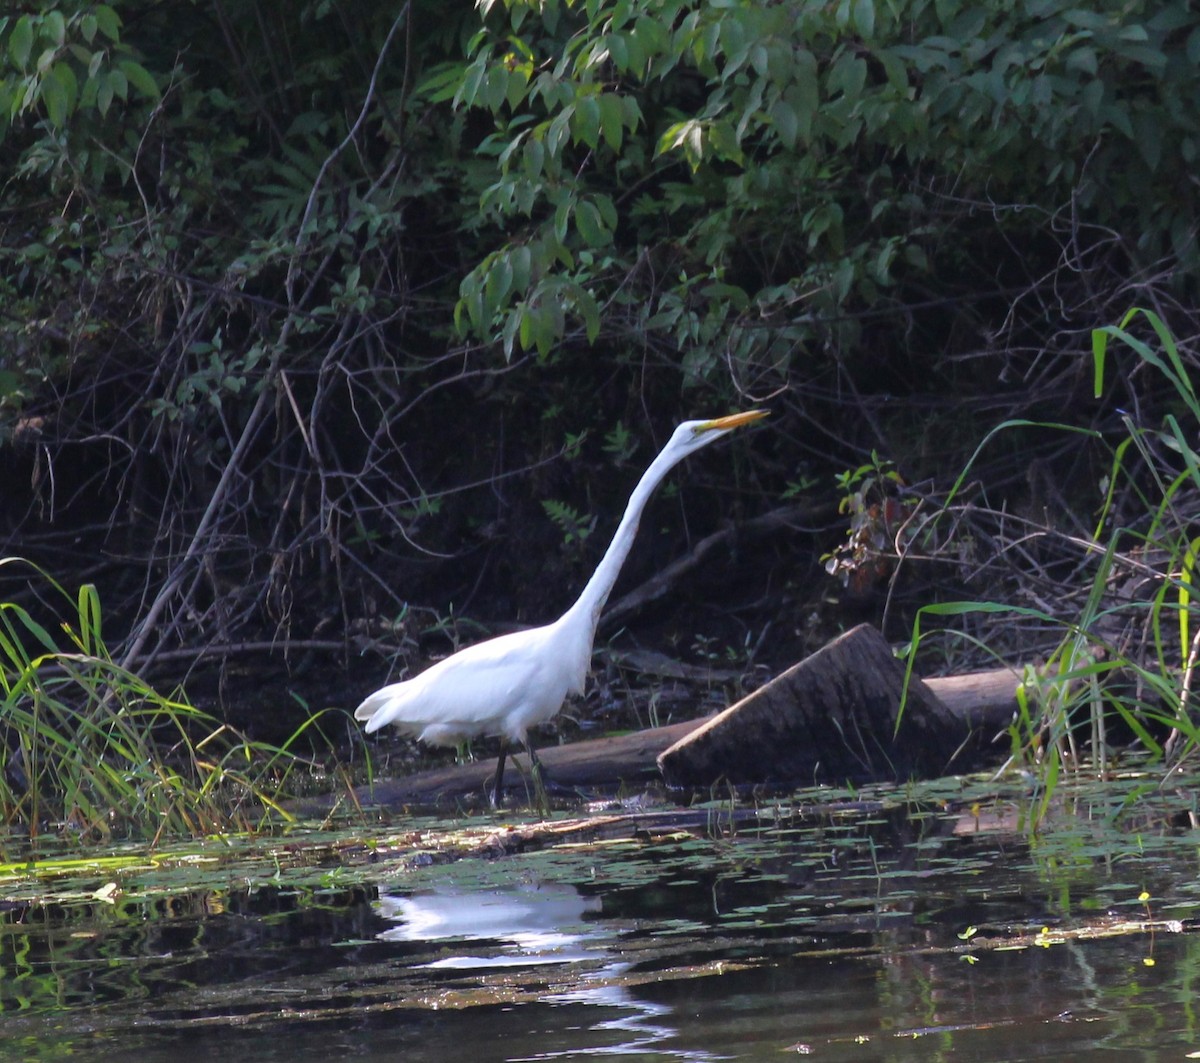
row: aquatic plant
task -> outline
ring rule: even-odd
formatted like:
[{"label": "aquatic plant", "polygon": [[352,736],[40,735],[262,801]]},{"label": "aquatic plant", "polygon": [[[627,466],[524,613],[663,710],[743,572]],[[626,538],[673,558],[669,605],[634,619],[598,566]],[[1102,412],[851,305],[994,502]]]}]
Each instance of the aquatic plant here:
[{"label": "aquatic plant", "polygon": [[317,720],[312,716],[281,748],[254,741],[187,702],[182,693],[162,694],[145,679],[113,661],[102,637],[101,604],[95,588],[85,584],[73,595],[36,565],[15,557],[0,558],[0,568],[29,568],[37,603],[0,602],[0,821],[33,835],[49,831],[69,832],[84,840],[116,836],[152,839],[179,834],[197,835],[260,827],[270,818],[288,816],[279,805],[280,791],[300,761],[288,748]]}]

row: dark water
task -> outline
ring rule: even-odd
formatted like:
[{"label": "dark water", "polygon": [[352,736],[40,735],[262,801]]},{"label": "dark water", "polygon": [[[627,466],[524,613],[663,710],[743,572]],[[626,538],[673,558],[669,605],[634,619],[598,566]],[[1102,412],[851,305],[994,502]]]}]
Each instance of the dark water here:
[{"label": "dark water", "polygon": [[814,804],[814,796],[755,810],[716,807],[679,830],[660,819],[564,846],[516,855],[444,861],[395,831],[344,847],[324,834],[308,860],[303,837],[264,859],[214,849],[165,855],[156,863],[83,870],[48,887],[10,867],[0,889],[0,1059],[183,1059],[332,1060],[760,1059],[803,1054],[826,1060],[1180,1059],[1200,1051],[1200,935],[1191,932],[1200,897],[1200,833],[1190,827],[1190,790],[1130,800],[1116,788],[1069,801],[1039,835],[1019,830],[1020,801],[920,795]]}]

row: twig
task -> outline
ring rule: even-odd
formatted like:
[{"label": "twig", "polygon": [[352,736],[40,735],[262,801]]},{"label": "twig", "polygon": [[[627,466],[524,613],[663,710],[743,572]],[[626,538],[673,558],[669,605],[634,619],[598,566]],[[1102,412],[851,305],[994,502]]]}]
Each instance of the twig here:
[{"label": "twig", "polygon": [[407,2],[394,21],[382,47],[359,115],[345,138],[325,160],[311,188],[305,212],[299,227],[285,282],[288,299],[288,315],[282,327],[259,393],[234,448],[184,554],[156,596],[145,616],[135,629],[120,662],[122,667],[129,669],[137,661],[169,602],[184,581],[193,562],[200,553],[225,499],[231,482],[269,409],[273,390],[271,386],[278,374],[282,353],[286,350],[295,319],[296,310],[306,304],[319,280],[314,276],[298,302],[294,297],[295,273],[306,238],[308,222],[315,206],[317,193],[332,161],[339,156],[363,124],[376,91],[377,79],[393,38],[410,10]]}]

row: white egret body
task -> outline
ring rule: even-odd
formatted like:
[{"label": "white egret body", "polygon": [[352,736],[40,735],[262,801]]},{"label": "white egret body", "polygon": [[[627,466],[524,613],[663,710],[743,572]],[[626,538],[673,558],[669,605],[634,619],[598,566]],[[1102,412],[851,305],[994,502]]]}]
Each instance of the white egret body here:
[{"label": "white egret body", "polygon": [[755,410],[706,421],[690,421],[680,424],[635,487],[609,547],[577,601],[560,618],[549,625],[503,635],[463,649],[408,680],[383,687],[366,698],[355,711],[355,719],[364,720],[367,734],[393,723],[401,732],[431,745],[457,746],[478,736],[501,736],[502,744],[492,791],[493,800],[499,799],[508,744],[524,744],[536,769],[537,761],[528,740],[528,729],[555,717],[568,695],[583,693],[599,616],[634,540],[644,507],[658,484],[678,461],[736,428],[766,416],[766,411]]}]

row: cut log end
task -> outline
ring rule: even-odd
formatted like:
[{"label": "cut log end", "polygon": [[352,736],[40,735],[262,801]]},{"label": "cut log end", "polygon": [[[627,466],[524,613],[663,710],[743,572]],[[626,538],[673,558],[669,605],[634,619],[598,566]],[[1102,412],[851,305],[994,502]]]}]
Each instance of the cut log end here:
[{"label": "cut log end", "polygon": [[868,625],[859,625],[663,751],[657,762],[667,785],[679,788],[705,787],[723,781],[733,784],[772,783],[795,785],[930,777],[947,772],[971,735],[967,722],[950,711],[922,681],[913,677],[905,690],[904,668],[881,635]]}]

